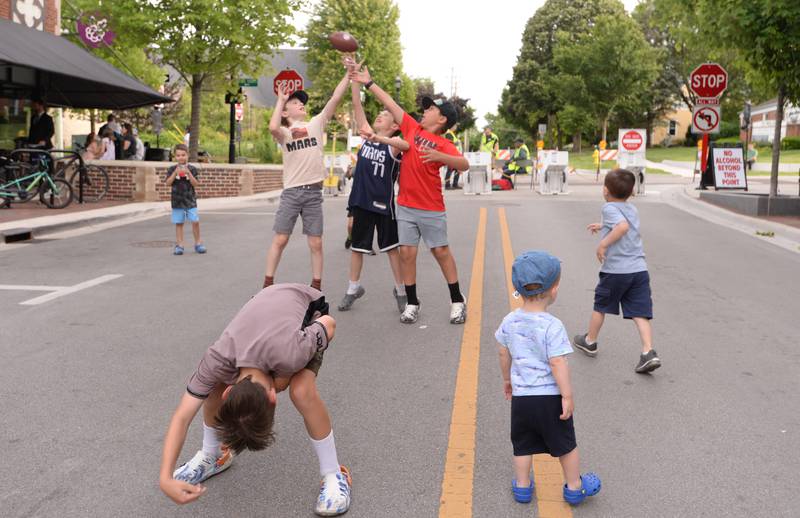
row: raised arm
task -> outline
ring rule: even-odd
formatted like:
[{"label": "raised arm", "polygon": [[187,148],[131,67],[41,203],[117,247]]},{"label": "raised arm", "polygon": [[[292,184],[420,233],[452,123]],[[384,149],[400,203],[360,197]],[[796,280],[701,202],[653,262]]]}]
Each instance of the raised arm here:
[{"label": "raised arm", "polygon": [[161,489],[170,499],[179,504],[184,504],[197,499],[205,492],[205,487],[200,485],[193,485],[174,479],[172,475],[176,462],[184,443],[187,431],[192,420],[202,405],[204,401],[194,397],[185,392],[171,420],[165,437],[159,476],[159,485]]},{"label": "raised arm", "polygon": [[323,109],[321,113],[323,117],[326,121],[331,120],[335,114],[338,105],[344,97],[349,81],[349,72],[348,70],[334,91],[331,97]]},{"label": "raised arm", "polygon": [[371,83],[368,89],[378,100],[392,115],[397,125],[402,123],[405,112],[393,98],[372,81],[367,67],[364,67],[360,70],[350,72],[350,79],[361,84]]},{"label": "raised arm", "polygon": [[278,90],[276,103],[269,125],[269,130],[274,140],[279,143],[283,143],[283,135],[280,130],[281,126],[282,113],[289,96],[288,88],[285,84]]},{"label": "raised arm", "polygon": [[356,82],[351,82],[351,98],[355,117],[356,127],[364,129],[368,126],[370,130],[372,129],[369,125],[361,100],[360,91],[360,84]]}]

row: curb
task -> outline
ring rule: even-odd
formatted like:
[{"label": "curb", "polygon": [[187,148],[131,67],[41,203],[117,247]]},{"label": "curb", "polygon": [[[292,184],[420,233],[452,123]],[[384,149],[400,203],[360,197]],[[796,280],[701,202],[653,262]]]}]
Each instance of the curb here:
[{"label": "curb", "polygon": [[[6,231],[22,228],[29,229],[35,237],[76,228],[106,224],[114,221],[126,219],[137,220],[144,217],[169,214],[170,208],[170,201],[162,202],[142,202],[106,208],[94,209],[62,215],[44,216],[7,222],[0,225],[0,235],[4,235]],[[245,207],[249,205],[257,205],[264,202],[274,203],[283,190],[276,190],[249,196],[230,198],[206,198],[198,199],[198,209],[203,210],[212,210],[226,208]]]}]

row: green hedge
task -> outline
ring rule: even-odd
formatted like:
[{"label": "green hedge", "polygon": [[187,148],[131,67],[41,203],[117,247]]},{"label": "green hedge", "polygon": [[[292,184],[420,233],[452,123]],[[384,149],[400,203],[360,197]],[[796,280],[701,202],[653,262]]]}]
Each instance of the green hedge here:
[{"label": "green hedge", "polygon": [[800,136],[788,136],[784,137],[781,143],[781,150],[795,150],[800,149]]}]

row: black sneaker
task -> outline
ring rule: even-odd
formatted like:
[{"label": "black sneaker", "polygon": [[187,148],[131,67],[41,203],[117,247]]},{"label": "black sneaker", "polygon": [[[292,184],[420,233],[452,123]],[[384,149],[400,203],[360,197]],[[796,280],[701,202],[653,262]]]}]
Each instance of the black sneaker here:
[{"label": "black sneaker", "polygon": [[589,356],[594,357],[597,355],[598,349],[598,343],[589,344],[586,340],[587,333],[583,335],[576,335],[574,338],[574,345],[583,352]]},{"label": "black sneaker", "polygon": [[651,349],[648,353],[640,355],[640,359],[638,364],[634,370],[638,373],[648,373],[653,371],[661,366],[661,361],[654,349]]}]

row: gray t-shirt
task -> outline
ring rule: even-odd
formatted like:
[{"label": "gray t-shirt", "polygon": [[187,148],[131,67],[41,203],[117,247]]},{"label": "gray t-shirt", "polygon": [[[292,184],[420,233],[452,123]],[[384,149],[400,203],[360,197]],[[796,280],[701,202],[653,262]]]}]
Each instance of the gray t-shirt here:
[{"label": "gray t-shirt", "polygon": [[319,350],[323,350],[329,345],[325,329],[319,322],[313,322],[315,302],[324,297],[321,292],[307,285],[295,284],[278,284],[264,289],[249,301],[236,315],[223,332],[219,339],[207,350],[187,385],[187,391],[195,397],[206,398],[217,384],[234,384],[237,378],[239,369],[243,367],[257,368],[277,376],[290,376],[303,369]]},{"label": "gray t-shirt", "polygon": [[628,221],[629,231],[620,239],[608,248],[605,261],[601,267],[600,272],[619,274],[647,271],[647,267],[640,231],[640,222],[637,209],[633,204],[626,202],[609,202],[604,205],[602,211],[602,221],[601,238],[605,237],[615,226],[623,221]]}]

